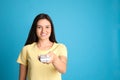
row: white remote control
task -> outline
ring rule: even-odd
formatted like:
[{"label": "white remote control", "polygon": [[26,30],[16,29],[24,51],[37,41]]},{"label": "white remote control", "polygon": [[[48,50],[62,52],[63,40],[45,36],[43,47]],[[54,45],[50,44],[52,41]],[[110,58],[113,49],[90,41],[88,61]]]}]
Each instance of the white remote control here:
[{"label": "white remote control", "polygon": [[39,60],[44,63],[46,63],[50,61],[50,57],[47,55],[40,55],[40,56]]}]

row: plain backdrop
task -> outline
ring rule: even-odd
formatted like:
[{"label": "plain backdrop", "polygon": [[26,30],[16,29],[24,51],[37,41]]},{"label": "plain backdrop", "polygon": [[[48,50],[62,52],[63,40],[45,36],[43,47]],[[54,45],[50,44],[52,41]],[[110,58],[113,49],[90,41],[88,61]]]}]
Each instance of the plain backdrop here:
[{"label": "plain backdrop", "polygon": [[0,0],[0,80],[18,80],[19,69],[19,65],[16,61],[19,54],[25,42],[33,20],[35,16],[39,14],[40,13],[46,13],[50,15],[53,21],[55,27],[55,31],[56,37],[58,42],[63,43],[67,46],[68,50],[68,58],[67,71],[63,76],[63,80],[120,80],[120,0]]}]

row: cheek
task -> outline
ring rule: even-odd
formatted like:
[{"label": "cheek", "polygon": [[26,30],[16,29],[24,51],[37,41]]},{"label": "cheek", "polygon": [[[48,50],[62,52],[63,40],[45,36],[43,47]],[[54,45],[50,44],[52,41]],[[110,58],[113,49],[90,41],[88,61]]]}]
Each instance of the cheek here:
[{"label": "cheek", "polygon": [[50,33],[53,31],[50,29],[49,32]]},{"label": "cheek", "polygon": [[49,35],[51,35],[51,29],[49,32]]},{"label": "cheek", "polygon": [[40,30],[36,29],[36,34],[39,35],[40,34]]},{"label": "cheek", "polygon": [[51,30],[49,30],[49,33],[51,33]]}]

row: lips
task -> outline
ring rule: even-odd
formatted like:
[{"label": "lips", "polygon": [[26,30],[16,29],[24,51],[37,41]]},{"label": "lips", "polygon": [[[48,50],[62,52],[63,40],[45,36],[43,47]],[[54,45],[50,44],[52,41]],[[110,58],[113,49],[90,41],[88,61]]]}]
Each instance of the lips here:
[{"label": "lips", "polygon": [[46,36],[48,34],[41,34],[41,36]]}]

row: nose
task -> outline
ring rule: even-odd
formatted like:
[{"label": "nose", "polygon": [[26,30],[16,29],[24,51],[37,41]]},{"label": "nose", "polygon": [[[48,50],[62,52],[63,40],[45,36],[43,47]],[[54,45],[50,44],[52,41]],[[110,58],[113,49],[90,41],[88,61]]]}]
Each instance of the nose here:
[{"label": "nose", "polygon": [[42,33],[46,32],[46,29],[44,28],[42,28]]}]

